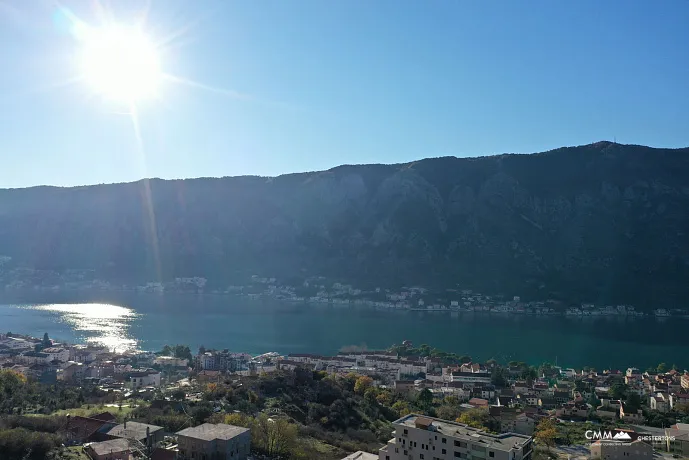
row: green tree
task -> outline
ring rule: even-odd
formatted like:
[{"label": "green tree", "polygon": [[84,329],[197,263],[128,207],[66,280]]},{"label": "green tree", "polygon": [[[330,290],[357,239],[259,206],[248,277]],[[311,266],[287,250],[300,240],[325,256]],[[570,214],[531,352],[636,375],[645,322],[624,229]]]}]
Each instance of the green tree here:
[{"label": "green tree", "polygon": [[411,412],[409,406],[409,405],[406,401],[400,400],[393,404],[391,408],[396,412],[399,417],[403,417]]},{"label": "green tree", "polygon": [[176,345],[174,349],[174,355],[176,358],[185,359],[189,361],[193,359],[189,346],[183,345]]},{"label": "green tree", "polygon": [[379,404],[390,407],[389,406],[392,404],[393,400],[392,395],[389,391],[385,390],[381,391],[380,391],[376,398]]},{"label": "green tree", "polygon": [[678,413],[686,415],[689,415],[689,403],[679,403],[675,405],[675,409]]},{"label": "green tree", "polygon": [[658,373],[663,373],[667,371],[667,364],[665,363],[660,363],[657,367],[656,369]]},{"label": "green tree", "polygon": [[535,440],[539,443],[547,446],[548,450],[555,445],[555,440],[558,434],[556,425],[552,420],[548,418],[543,418],[539,423],[534,433]]},{"label": "green tree", "polygon": [[437,417],[446,420],[452,420],[457,419],[460,415],[459,407],[457,405],[443,404],[437,408]]},{"label": "green tree", "polygon": [[355,373],[354,372],[350,372],[343,377],[342,382],[347,390],[352,391],[354,391],[354,388],[356,384],[356,382],[359,376]]},{"label": "green tree", "polygon": [[449,395],[451,396],[446,396],[443,401],[443,404],[454,406],[460,405],[460,401],[458,397],[453,395]]},{"label": "green tree", "polygon": [[488,410],[483,408],[473,408],[466,411],[462,412],[456,421],[470,426],[476,428],[482,429],[486,428],[488,421],[489,417]]},{"label": "green tree", "polygon": [[48,348],[51,347],[52,343],[49,337],[47,332],[45,332],[43,337],[42,344],[44,348]]},{"label": "green tree", "polygon": [[520,375],[520,378],[526,380],[529,385],[531,385],[533,381],[537,379],[538,377],[538,372],[536,368],[532,366],[527,366],[523,368],[522,367],[522,371]]},{"label": "green tree", "polygon": [[433,400],[433,395],[431,391],[427,388],[425,388],[419,393],[417,397],[417,401],[422,408],[426,409],[426,410],[432,406]]},{"label": "green tree", "polygon": [[497,387],[504,387],[508,386],[507,378],[505,377],[505,373],[504,369],[500,366],[496,366],[492,369],[491,376],[491,383]]},{"label": "green tree", "polygon": [[247,428],[251,426],[252,418],[242,413],[232,413],[224,416],[224,423],[227,424],[236,426],[247,427]]},{"label": "green tree", "polygon": [[641,398],[637,393],[633,392],[628,392],[625,401],[625,409],[631,413],[635,413],[639,409],[641,408]]},{"label": "green tree", "polygon": [[419,346],[418,350],[420,355],[425,356],[429,356],[431,353],[431,348],[430,346],[426,344],[423,344]]},{"label": "green tree", "polygon": [[543,375],[547,377],[552,376],[555,372],[555,370],[552,364],[548,362],[543,362],[540,367],[539,365],[538,372],[539,375]]},{"label": "green tree", "polygon": [[377,391],[375,387],[370,387],[366,389],[364,394],[364,398],[368,403],[373,404],[377,403]]},{"label": "green tree", "polygon": [[297,426],[283,418],[271,419],[265,413],[261,413],[260,415],[251,421],[251,427],[252,442],[259,450],[272,457],[289,456],[295,448],[298,434]]},{"label": "green tree", "polygon": [[625,399],[627,392],[627,385],[623,383],[618,382],[611,385],[609,392],[610,396],[614,399],[621,399],[619,400]]},{"label": "green tree", "polygon": [[459,357],[459,361],[462,363],[467,364],[465,363],[470,363],[472,360],[471,356],[467,355],[463,355]]},{"label": "green tree", "polygon": [[356,379],[354,386],[354,392],[358,394],[363,395],[366,391],[366,390],[372,386],[373,380],[370,376],[361,376]]}]

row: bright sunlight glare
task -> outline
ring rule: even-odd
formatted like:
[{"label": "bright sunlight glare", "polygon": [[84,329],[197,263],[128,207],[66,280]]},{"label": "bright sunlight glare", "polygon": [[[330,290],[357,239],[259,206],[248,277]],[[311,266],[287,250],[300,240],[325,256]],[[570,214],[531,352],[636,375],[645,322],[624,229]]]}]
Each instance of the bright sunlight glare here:
[{"label": "bright sunlight glare", "polygon": [[81,58],[82,71],[84,79],[92,86],[94,90],[105,98],[121,102],[131,103],[156,96],[161,77],[161,72],[158,52],[154,45],[138,29],[112,26],[102,28],[90,28],[80,33],[83,46]]}]

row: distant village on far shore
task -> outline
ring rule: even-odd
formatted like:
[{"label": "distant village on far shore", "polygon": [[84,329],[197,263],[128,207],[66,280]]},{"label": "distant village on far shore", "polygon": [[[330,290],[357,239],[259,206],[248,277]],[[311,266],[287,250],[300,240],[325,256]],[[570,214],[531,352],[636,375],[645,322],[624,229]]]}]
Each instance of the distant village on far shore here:
[{"label": "distant village on far shore", "polygon": [[368,307],[384,310],[525,315],[563,315],[571,317],[601,317],[616,316],[628,318],[651,316],[661,319],[669,317],[689,319],[689,310],[685,308],[657,308],[650,311],[643,311],[631,305],[595,305],[591,303],[568,303],[556,300],[522,300],[521,295],[488,295],[458,286],[439,291],[417,286],[392,289],[377,287],[366,289],[338,282],[332,282],[321,276],[308,277],[295,286],[273,277],[251,276],[245,283],[228,285],[224,288],[210,288],[205,277],[186,277],[167,282],[149,282],[139,285],[118,284],[95,278],[95,270],[67,270],[60,272],[22,268],[2,270],[2,265],[10,260],[7,256],[0,256],[0,285],[7,291],[55,292],[66,291],[107,291],[165,293],[188,293],[210,295],[233,295],[253,299],[261,299],[305,303]]}]

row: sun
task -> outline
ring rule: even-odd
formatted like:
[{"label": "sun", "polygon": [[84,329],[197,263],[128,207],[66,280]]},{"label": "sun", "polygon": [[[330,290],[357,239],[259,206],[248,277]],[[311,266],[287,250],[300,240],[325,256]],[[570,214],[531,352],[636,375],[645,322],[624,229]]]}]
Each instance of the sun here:
[{"label": "sun", "polygon": [[90,28],[80,34],[82,43],[81,64],[82,76],[101,97],[119,102],[132,103],[156,96],[162,75],[160,67],[158,50],[140,30],[116,26],[109,26],[102,28]]}]

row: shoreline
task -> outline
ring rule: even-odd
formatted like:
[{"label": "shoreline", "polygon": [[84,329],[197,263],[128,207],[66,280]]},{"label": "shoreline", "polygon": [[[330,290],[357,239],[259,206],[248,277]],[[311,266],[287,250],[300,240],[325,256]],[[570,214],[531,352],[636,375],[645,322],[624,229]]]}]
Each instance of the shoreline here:
[{"label": "shoreline", "polygon": [[[240,292],[206,291],[195,292],[189,291],[162,291],[139,289],[89,289],[51,288],[49,289],[3,289],[4,293],[19,295],[44,295],[53,293],[58,295],[73,294],[85,296],[91,295],[91,300],[75,303],[98,303],[97,295],[108,297],[107,294],[137,294],[163,296],[223,297],[249,300],[282,302],[289,304],[326,305],[340,308],[355,307],[365,307],[379,311],[445,313],[468,315],[488,315],[511,316],[584,318],[588,319],[607,318],[641,318],[645,319],[654,318],[659,321],[669,319],[689,320],[689,314],[672,314],[672,310],[657,309],[650,312],[634,310],[631,306],[629,310],[616,310],[609,307],[593,307],[587,310],[576,308],[568,308],[563,311],[544,307],[514,307],[496,304],[471,307],[445,306],[432,305],[427,307],[365,299],[315,298],[287,298],[280,296],[272,296],[264,293],[258,294],[248,294]],[[32,305],[58,303],[62,302],[31,302],[18,302]],[[12,304],[17,303],[0,299],[2,303]]]}]

